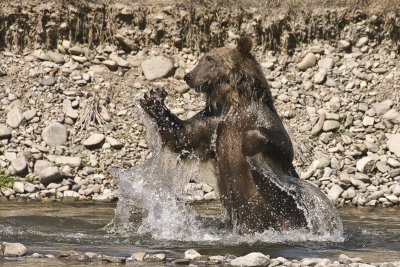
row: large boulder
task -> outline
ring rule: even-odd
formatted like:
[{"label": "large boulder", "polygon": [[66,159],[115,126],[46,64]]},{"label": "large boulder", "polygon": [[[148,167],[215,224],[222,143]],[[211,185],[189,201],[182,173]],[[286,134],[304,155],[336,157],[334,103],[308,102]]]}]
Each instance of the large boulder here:
[{"label": "large boulder", "polygon": [[163,56],[157,56],[146,60],[142,62],[141,66],[146,79],[149,80],[153,80],[166,77],[166,76],[172,72],[174,66],[172,61],[169,59]]}]

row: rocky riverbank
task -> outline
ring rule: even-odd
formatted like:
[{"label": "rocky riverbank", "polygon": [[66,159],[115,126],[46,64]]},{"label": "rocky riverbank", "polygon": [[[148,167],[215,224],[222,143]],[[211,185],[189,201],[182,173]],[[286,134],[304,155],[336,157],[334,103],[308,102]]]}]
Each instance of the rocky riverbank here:
[{"label": "rocky riverbank", "polygon": [[[33,42],[34,37],[18,30],[23,22],[12,19],[11,15],[20,12],[14,5],[2,6],[1,22],[5,33],[0,54],[0,177],[1,197],[7,199],[49,199],[114,200],[118,191],[116,182],[108,170],[112,166],[127,168],[141,164],[153,156],[144,139],[145,131],[142,120],[135,111],[137,97],[153,88],[162,87],[168,91],[167,104],[180,118],[189,118],[204,106],[203,97],[188,88],[182,79],[184,74],[195,66],[204,51],[212,46],[233,43],[242,34],[252,35],[256,42],[255,54],[269,80],[279,113],[292,133],[297,151],[296,167],[301,177],[319,186],[336,205],[398,205],[400,195],[400,116],[399,112],[400,70],[397,38],[393,31],[398,23],[395,11],[371,13],[346,9],[326,9],[322,13],[333,18],[324,20],[315,14],[309,24],[300,16],[295,20],[291,13],[279,19],[269,20],[270,26],[251,9],[226,13],[230,10],[222,6],[220,11],[229,22],[225,28],[217,28],[220,22],[213,12],[210,16],[209,40],[205,40],[204,33],[193,20],[199,13],[185,13],[187,6],[179,5],[181,24],[172,21],[177,14],[172,6],[152,7],[143,11],[140,7],[123,5],[109,6],[120,25],[110,28],[113,37],[101,39],[92,32],[85,32],[94,38],[86,40],[79,32],[72,37],[73,23],[81,22],[84,31],[91,17],[79,20],[77,6],[71,5],[64,7],[71,11],[70,20],[66,20],[63,6],[33,3],[24,16],[27,22],[37,20],[35,13],[47,18],[48,13],[38,11],[54,9],[61,14],[48,17],[45,35]],[[210,186],[203,184],[190,184],[186,187],[189,200],[213,199],[217,197]],[[185,17],[202,39],[196,41],[183,34]],[[276,25],[283,37],[272,46],[273,37],[267,34]],[[140,11],[144,14],[153,13],[144,19],[124,20],[124,16],[130,17]],[[283,21],[298,23],[289,27],[281,25]],[[237,27],[238,14],[246,15]],[[95,6],[88,6],[89,13],[97,10]],[[294,43],[290,41],[294,34],[299,37]],[[326,33],[336,24],[331,36]],[[173,38],[165,35],[171,29]],[[257,34],[257,29],[263,29],[262,34]],[[158,20],[157,27],[150,23]],[[339,13],[346,17],[338,19]]]},{"label": "rocky riverbank", "polygon": [[48,254],[33,253],[26,257],[27,248],[23,245],[19,243],[11,243],[3,242],[1,245],[2,251],[0,257],[4,257],[6,263],[9,260],[13,260],[17,257],[21,257],[25,256],[25,261],[34,263],[34,259],[46,259],[41,263],[54,264],[58,264],[62,263],[73,264],[85,263],[96,264],[106,263],[123,264],[135,266],[139,264],[142,266],[159,266],[182,265],[206,266],[210,265],[225,266],[288,266],[292,267],[299,266],[305,267],[310,266],[318,267],[335,266],[368,267],[394,267],[400,265],[400,261],[373,263],[363,261],[361,258],[352,258],[342,253],[335,261],[327,258],[304,258],[301,260],[290,260],[283,257],[272,258],[268,255],[258,252],[253,252],[243,256],[227,255],[216,255],[212,256],[202,255],[194,249],[187,250],[183,253],[182,258],[173,258],[169,257],[164,253],[158,253],[154,254],[143,252],[135,252],[129,257],[114,257],[92,252],[62,251],[56,255]]}]

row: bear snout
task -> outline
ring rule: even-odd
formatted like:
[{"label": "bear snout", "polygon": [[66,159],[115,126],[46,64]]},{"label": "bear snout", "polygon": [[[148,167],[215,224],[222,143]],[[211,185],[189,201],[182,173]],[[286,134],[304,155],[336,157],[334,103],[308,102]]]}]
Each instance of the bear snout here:
[{"label": "bear snout", "polygon": [[184,74],[184,80],[190,87],[190,82],[192,81],[193,77],[192,72],[189,73],[188,72],[185,76]]}]

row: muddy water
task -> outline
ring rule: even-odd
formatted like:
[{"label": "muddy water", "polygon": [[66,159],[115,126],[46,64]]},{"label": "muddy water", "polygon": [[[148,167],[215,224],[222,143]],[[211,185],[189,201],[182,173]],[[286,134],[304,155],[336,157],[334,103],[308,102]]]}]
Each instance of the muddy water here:
[{"label": "muddy water", "polygon": [[[226,254],[241,255],[254,251],[258,251],[275,257],[282,256],[287,258],[322,257],[336,259],[339,254],[344,253],[352,257],[360,257],[365,261],[375,262],[384,261],[400,260],[400,224],[399,207],[393,208],[344,208],[340,209],[345,231],[345,242],[301,241],[281,241],[275,236],[271,236],[270,240],[265,235],[263,241],[258,237],[248,237],[234,240],[222,238],[218,240],[184,241],[163,239],[159,241],[148,234],[138,234],[134,232],[125,235],[109,233],[107,225],[113,219],[115,204],[75,203],[70,204],[62,203],[15,203],[1,202],[0,207],[0,241],[20,242],[26,245],[28,249],[28,256],[36,252],[40,253],[57,255],[59,251],[68,250],[98,252],[106,255],[128,257],[134,252],[143,251],[152,253],[161,252],[166,253],[168,257],[179,258],[186,249],[193,248],[205,255],[222,255]],[[22,265],[59,264],[66,263],[56,259],[31,259],[25,257],[21,259],[0,259],[0,266]],[[200,213],[217,214],[219,207],[218,203],[214,202],[209,204],[194,205],[193,209]],[[133,215],[140,221],[142,214]]]}]

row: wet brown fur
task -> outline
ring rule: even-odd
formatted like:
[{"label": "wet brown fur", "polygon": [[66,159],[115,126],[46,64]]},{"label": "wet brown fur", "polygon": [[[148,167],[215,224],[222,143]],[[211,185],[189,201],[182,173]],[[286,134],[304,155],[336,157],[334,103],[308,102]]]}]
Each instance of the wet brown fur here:
[{"label": "wet brown fur", "polygon": [[[218,48],[207,53],[193,70],[185,76],[185,81],[195,90],[206,94],[207,104],[204,110],[188,120],[181,120],[164,105],[166,94],[163,90],[152,91],[142,99],[141,104],[144,109],[156,122],[164,145],[184,157],[189,154],[195,154],[202,160],[212,160],[217,170],[217,181],[222,200],[232,220],[245,232],[259,232],[271,228],[279,230],[307,226],[303,212],[297,208],[295,200],[281,189],[255,166],[251,166],[249,162],[253,158],[260,158],[263,165],[267,164],[282,175],[298,176],[292,165],[293,151],[290,139],[276,111],[268,84],[260,67],[250,52],[254,44],[250,37],[241,37],[236,48]],[[213,136],[217,136],[215,146],[212,144]]]}]

